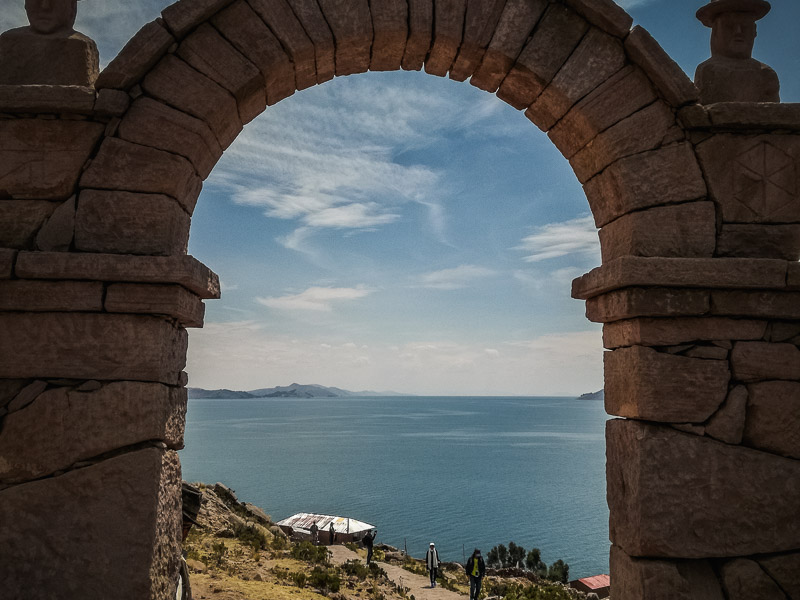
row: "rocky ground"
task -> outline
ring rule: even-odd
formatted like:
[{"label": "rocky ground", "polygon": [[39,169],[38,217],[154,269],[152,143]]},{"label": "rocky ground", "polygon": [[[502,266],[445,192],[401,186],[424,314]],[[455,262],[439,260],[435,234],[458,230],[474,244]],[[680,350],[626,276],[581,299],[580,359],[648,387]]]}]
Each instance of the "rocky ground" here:
[{"label": "rocky ground", "polygon": [[[240,502],[232,490],[223,485],[194,484],[202,490],[202,502],[197,521],[184,543],[184,553],[189,567],[192,592],[195,600],[462,600],[468,596],[468,582],[462,567],[456,563],[444,565],[437,587],[432,590],[422,561],[405,556],[394,548],[378,545],[375,552],[376,564],[368,569],[365,564],[365,551],[354,546],[315,547],[308,543],[296,543],[289,540],[264,511],[254,505]],[[557,584],[541,582],[515,573],[507,576],[486,576],[483,597],[510,600],[574,600],[586,598],[583,594]]]}]

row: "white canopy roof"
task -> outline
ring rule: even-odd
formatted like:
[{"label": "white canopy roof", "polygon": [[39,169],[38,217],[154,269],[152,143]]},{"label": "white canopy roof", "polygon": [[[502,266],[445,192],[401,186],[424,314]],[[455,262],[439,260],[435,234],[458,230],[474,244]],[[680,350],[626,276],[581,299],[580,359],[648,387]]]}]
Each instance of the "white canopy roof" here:
[{"label": "white canopy roof", "polygon": [[375,528],[375,526],[351,518],[310,513],[299,513],[275,523],[279,526],[289,526],[296,530],[310,531],[311,524],[316,523],[320,531],[328,531],[332,522],[336,533],[347,534],[355,534],[362,533]]}]

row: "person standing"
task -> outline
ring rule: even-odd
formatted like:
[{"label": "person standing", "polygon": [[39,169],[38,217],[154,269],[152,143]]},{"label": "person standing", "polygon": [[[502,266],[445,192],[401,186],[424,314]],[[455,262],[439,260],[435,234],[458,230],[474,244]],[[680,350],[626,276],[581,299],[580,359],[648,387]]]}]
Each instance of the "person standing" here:
[{"label": "person standing", "polygon": [[430,575],[431,588],[435,588],[437,571],[439,567],[440,562],[437,549],[436,550],[434,542],[431,542],[428,550],[426,554],[426,565]]},{"label": "person standing", "polygon": [[373,553],[373,547],[375,538],[377,534],[377,529],[372,532],[368,532],[363,539],[363,543],[367,550],[366,564],[370,565]]},{"label": "person standing", "polygon": [[485,574],[485,564],[480,551],[477,547],[467,561],[464,569],[469,577],[470,585],[470,600],[478,600],[481,591],[482,579]]},{"label": "person standing", "polygon": [[319,544],[319,528],[315,520],[310,528],[310,532],[312,537],[312,542],[315,546]]},{"label": "person standing", "polygon": [[335,531],[333,522],[331,522],[329,527],[330,541],[330,545],[333,545],[335,542]]}]

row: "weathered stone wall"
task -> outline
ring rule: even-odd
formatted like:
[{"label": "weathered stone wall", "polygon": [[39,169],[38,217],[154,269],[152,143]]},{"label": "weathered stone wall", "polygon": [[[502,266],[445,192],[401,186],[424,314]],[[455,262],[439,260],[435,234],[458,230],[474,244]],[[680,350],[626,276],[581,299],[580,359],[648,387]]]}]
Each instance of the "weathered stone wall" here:
[{"label": "weathered stone wall", "polygon": [[604,266],[575,281],[574,296],[587,299],[587,317],[605,324],[607,411],[621,419],[609,422],[607,434],[612,583],[614,600],[728,598],[800,598],[795,575],[800,569],[800,437],[800,270],[797,262],[800,252],[800,112],[796,105],[698,105],[696,88],[646,31],[610,0],[180,0],[140,30],[96,80],[96,89],[78,86],[0,85],[0,522],[0,568],[9,598],[21,598],[32,581],[43,595],[77,597],[170,598],[176,574],[179,466],[174,451],[183,445],[186,327],[202,326],[202,298],[219,297],[217,276],[185,254],[191,215],[204,179],[247,122],[296,90],[364,70],[415,69],[472,83],[525,112],[568,159],[585,191],[600,234]]}]

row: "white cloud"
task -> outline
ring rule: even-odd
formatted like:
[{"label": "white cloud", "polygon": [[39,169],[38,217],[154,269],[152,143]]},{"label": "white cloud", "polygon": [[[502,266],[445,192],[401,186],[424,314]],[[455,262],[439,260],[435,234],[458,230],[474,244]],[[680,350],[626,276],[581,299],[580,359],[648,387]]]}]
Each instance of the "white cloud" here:
[{"label": "white cloud", "polygon": [[532,234],[524,238],[516,249],[527,253],[523,259],[527,262],[537,262],[549,259],[576,254],[599,259],[599,239],[592,215],[564,222],[549,224],[535,228]]},{"label": "white cloud", "polygon": [[495,274],[494,270],[474,265],[462,265],[455,268],[441,270],[425,274],[421,278],[421,285],[428,288],[444,290],[454,290],[466,288],[474,280],[491,276]]},{"label": "white cloud", "polygon": [[390,223],[400,218],[399,214],[388,213],[380,214],[380,207],[377,203],[372,202],[368,203],[356,203],[323,209],[307,216],[303,222],[312,227],[345,228],[359,229],[373,227],[378,225]]},{"label": "white cloud", "polygon": [[276,297],[256,298],[258,303],[271,308],[282,310],[296,310],[331,311],[333,302],[346,301],[359,299],[368,295],[374,291],[364,287],[348,288],[312,287],[298,294]]}]

